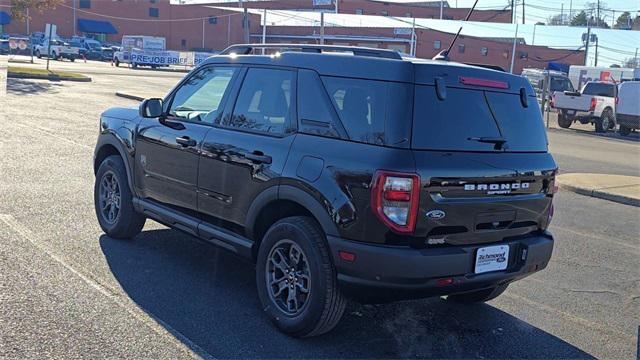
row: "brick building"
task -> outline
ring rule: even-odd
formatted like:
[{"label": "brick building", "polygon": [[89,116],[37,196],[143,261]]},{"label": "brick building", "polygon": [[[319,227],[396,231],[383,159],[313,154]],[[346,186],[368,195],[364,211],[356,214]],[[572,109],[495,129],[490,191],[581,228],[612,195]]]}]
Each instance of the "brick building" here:
[{"label": "brick building", "polygon": [[[373,15],[403,17],[429,18],[440,19],[440,1],[421,1],[402,3],[397,3],[380,0],[339,0],[338,7],[338,12],[342,14]],[[261,9],[300,10],[335,11],[335,4],[320,6],[313,6],[313,0],[275,0],[271,1],[242,1],[242,7]],[[501,10],[475,10],[469,21],[508,23],[512,22],[512,11],[506,6]],[[448,2],[444,0],[443,19],[450,20],[463,20],[470,10],[466,8],[450,8]],[[210,5],[240,7],[238,2],[218,2],[211,0]]]},{"label": "brick building", "polygon": [[[234,43],[243,43],[248,35],[251,42],[262,42],[261,12],[253,8],[261,6],[281,10],[330,10],[333,6],[313,7],[312,0],[260,1],[242,3],[250,9],[247,14],[247,31],[245,31],[243,10],[238,8],[238,3],[224,3],[225,8],[207,5],[184,5],[172,4],[167,0],[65,0],[60,6],[41,12],[31,10],[29,22],[9,21],[3,28],[4,32],[12,34],[24,34],[44,30],[46,22],[57,24],[59,36],[87,35],[110,41],[120,41],[123,35],[152,35],[166,38],[168,48],[174,50],[220,50]],[[326,26],[325,31],[325,44],[351,45],[390,48],[409,53],[411,45],[410,34],[397,34],[392,27],[368,27]],[[510,67],[512,48],[512,39],[489,39],[461,36],[450,54],[452,60],[469,63],[498,65],[506,70]],[[372,0],[340,0],[339,12],[352,17],[362,9],[364,14],[387,14],[394,16],[439,17],[440,9],[435,7],[390,3]],[[570,64],[583,64],[584,52],[526,45],[522,39],[516,47],[514,69],[517,74],[525,67],[544,68],[549,61],[558,61]],[[317,21],[303,22],[294,26],[283,26],[268,20],[266,41],[274,43],[320,43],[320,27]],[[452,34],[419,27],[416,31],[416,57],[430,58],[447,47],[453,38]],[[510,11],[482,11],[473,16],[492,17],[493,22],[510,18]],[[454,18],[466,16],[468,9],[456,9],[445,7],[443,13]],[[0,0],[0,12],[10,13],[10,0]]]}]

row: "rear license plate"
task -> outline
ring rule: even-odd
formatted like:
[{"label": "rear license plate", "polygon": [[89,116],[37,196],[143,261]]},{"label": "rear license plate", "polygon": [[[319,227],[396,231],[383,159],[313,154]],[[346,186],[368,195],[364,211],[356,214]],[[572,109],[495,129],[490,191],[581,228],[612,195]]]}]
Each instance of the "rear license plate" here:
[{"label": "rear license plate", "polygon": [[573,115],[577,112],[574,110],[569,110],[568,109],[567,114],[572,115]]},{"label": "rear license plate", "polygon": [[477,251],[476,257],[475,272],[476,274],[494,271],[505,270],[507,267],[509,252],[509,246],[505,245],[501,245],[499,246],[494,246],[479,248]]}]

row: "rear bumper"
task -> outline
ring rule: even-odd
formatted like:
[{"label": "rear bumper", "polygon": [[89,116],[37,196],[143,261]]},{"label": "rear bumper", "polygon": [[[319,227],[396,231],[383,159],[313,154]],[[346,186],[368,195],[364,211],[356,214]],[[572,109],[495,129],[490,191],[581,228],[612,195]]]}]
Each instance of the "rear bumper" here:
[{"label": "rear bumper", "polygon": [[[553,248],[553,237],[549,232],[542,234],[498,243],[425,249],[415,249],[374,245],[355,242],[333,237],[328,238],[337,269],[339,283],[346,294],[361,301],[370,302],[437,296],[489,288],[518,280],[545,268],[550,260]],[[478,274],[474,274],[476,252],[478,248],[495,245],[506,245],[510,247],[507,270]],[[346,251],[356,255],[356,260],[352,262],[341,260],[338,251]],[[438,285],[438,279],[453,278],[451,285]]]}]

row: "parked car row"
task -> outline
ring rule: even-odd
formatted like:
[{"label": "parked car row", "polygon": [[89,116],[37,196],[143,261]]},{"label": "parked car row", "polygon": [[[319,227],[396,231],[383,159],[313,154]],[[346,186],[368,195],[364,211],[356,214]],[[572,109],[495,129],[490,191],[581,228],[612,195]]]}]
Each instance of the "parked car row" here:
[{"label": "parked car row", "polygon": [[31,33],[29,37],[33,51],[33,55],[39,58],[47,57],[59,60],[67,59],[71,61],[78,59],[82,59],[104,61],[112,61],[114,52],[120,50],[120,45],[116,44],[101,43],[100,41],[85,37],[75,36],[69,39],[63,39],[58,37],[50,40],[41,32]]},{"label": "parked car row", "polygon": [[563,128],[569,128],[575,121],[584,124],[594,124],[596,132],[602,133],[618,128],[620,135],[626,135],[640,128],[640,81],[628,81],[618,84],[614,82],[602,81],[590,81],[585,84],[580,91],[566,91],[552,93],[551,105],[558,112],[558,125]]}]

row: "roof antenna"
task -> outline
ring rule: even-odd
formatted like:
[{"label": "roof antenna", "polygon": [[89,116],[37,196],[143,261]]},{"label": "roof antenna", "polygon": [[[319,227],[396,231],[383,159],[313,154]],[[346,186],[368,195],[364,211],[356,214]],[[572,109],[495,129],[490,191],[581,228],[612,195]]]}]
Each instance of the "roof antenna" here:
[{"label": "roof antenna", "polygon": [[[460,34],[463,27],[461,25],[460,27],[448,48],[447,49],[440,52],[435,56],[431,59],[433,60],[450,61],[449,54],[455,43]],[[464,20],[465,22],[468,21],[475,8],[477,4],[478,0],[475,0],[474,4],[468,13]]]}]

